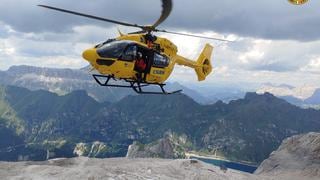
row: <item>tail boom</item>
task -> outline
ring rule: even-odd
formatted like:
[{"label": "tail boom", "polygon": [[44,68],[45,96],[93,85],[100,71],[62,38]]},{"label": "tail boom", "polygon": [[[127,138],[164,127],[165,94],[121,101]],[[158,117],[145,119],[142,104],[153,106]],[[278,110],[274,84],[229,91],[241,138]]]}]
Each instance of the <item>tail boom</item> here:
[{"label": "tail boom", "polygon": [[206,44],[205,48],[203,50],[199,56],[197,60],[198,61],[193,61],[178,55],[178,57],[176,60],[176,62],[177,64],[187,66],[191,68],[194,68],[198,78],[198,81],[202,81],[205,80],[208,75],[212,72],[212,68],[211,61],[210,61],[213,50],[213,48],[210,44]]}]

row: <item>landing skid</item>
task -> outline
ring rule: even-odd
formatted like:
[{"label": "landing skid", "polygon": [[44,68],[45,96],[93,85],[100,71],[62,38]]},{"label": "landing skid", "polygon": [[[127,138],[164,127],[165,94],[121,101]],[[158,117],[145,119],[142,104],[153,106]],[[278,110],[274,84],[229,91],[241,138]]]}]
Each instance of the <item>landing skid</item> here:
[{"label": "landing skid", "polygon": [[[178,90],[170,92],[167,92],[164,88],[164,87],[166,84],[153,83],[141,82],[135,80],[129,79],[117,79],[110,75],[103,75],[93,74],[93,77],[97,83],[101,86],[112,87],[131,88],[137,93],[140,94],[162,94],[166,95],[179,93],[183,90]],[[159,86],[161,90],[161,92],[145,91],[143,89],[144,87],[153,86],[151,85],[158,86]],[[126,85],[120,84],[110,84],[110,81],[111,79],[115,81],[124,80],[122,81],[126,83]]]}]

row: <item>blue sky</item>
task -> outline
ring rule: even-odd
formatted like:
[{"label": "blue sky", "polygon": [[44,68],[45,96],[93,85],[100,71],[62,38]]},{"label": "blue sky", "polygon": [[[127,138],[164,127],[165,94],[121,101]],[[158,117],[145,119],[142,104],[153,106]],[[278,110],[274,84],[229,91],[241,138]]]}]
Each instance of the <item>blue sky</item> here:
[{"label": "blue sky", "polygon": [[[320,23],[320,1],[312,0],[302,6],[295,6],[290,4],[285,0],[253,1],[249,0],[240,1],[234,0],[219,1],[215,0],[174,0],[174,6],[171,16],[159,28],[176,31],[232,39],[236,41],[232,43],[223,43],[215,41],[161,34],[157,34],[171,39],[179,48],[179,54],[195,60],[205,43],[209,42],[215,46],[213,58],[214,72],[203,84],[259,84],[269,82],[277,84],[290,84],[296,86],[306,85],[320,86],[320,35],[319,31]],[[143,24],[152,24],[159,16],[161,9],[160,0],[80,0],[76,1],[66,0],[1,0],[0,7],[0,69],[4,70],[13,65],[19,65],[23,64],[39,66],[62,68],[80,68],[87,65],[81,56],[82,51],[101,41],[117,36],[117,26],[107,23],[103,23],[75,16],[62,14],[37,7],[36,4],[45,4],[128,22]],[[174,74],[170,80],[188,83],[197,83],[194,70],[183,67],[176,67]],[[134,31],[135,29],[119,26],[124,32]]]}]

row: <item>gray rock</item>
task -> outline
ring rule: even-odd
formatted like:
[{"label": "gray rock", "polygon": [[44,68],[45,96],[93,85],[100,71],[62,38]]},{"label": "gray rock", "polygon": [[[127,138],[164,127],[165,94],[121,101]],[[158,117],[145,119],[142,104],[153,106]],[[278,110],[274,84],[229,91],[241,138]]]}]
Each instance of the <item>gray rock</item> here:
[{"label": "gray rock", "polygon": [[73,153],[78,156],[96,157],[104,157],[104,155],[108,152],[108,148],[106,144],[105,143],[96,141],[97,142],[89,143],[80,143],[76,144],[75,148],[74,149]]},{"label": "gray rock", "polygon": [[[20,180],[24,179],[33,180],[43,179],[76,180],[88,179],[92,180],[105,179],[189,179],[196,179],[235,180],[313,180],[320,179],[320,133],[308,133],[310,134],[294,136],[285,140],[277,151],[273,152],[269,158],[263,162],[254,174],[250,174],[229,169],[226,171],[217,167],[195,160],[186,159],[170,160],[166,159],[130,158],[120,158],[100,159],[81,157],[66,159],[56,159],[40,162],[0,162],[0,171],[1,179],[7,180],[8,179]],[[151,152],[159,153],[159,150],[165,150],[169,155],[174,149],[170,138],[165,138],[152,145],[144,145],[143,149],[145,149]],[[130,153],[140,153],[138,144],[133,144],[132,149]],[[85,144],[79,144],[79,151],[85,149]],[[96,144],[95,147],[99,147],[102,145]]]},{"label": "gray rock", "polygon": [[283,176],[287,176],[289,174],[293,177],[307,179],[320,179],[320,133],[307,133],[309,134],[299,135],[293,136],[284,140],[280,147],[270,155],[268,159],[264,160],[255,173],[256,174],[270,175],[279,177]]},{"label": "gray rock", "polygon": [[6,180],[37,180],[41,179],[58,180],[103,180],[112,179],[120,180],[153,179],[170,180],[174,179],[193,180],[257,180],[261,178],[254,175],[233,170],[229,170],[226,172],[222,171],[217,167],[198,161],[183,160],[153,159],[134,159],[122,158],[100,159],[81,157],[66,159],[57,159],[40,162],[20,162],[16,163],[0,162],[0,169],[1,179]]},{"label": "gray rock", "polygon": [[157,141],[156,142],[145,145],[138,142],[134,142],[133,144],[129,146],[127,154],[127,157],[132,158],[164,158],[168,159],[179,158],[183,158],[185,157],[184,153],[185,151],[182,146],[175,142],[173,141],[175,140],[168,136],[164,138]]}]

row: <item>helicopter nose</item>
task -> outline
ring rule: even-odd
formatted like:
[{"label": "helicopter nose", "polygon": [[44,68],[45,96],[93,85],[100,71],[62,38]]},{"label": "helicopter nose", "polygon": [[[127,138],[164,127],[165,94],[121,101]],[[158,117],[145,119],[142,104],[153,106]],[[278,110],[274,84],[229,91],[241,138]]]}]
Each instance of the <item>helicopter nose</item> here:
[{"label": "helicopter nose", "polygon": [[84,59],[85,59],[90,62],[97,60],[96,59],[96,53],[95,49],[88,49],[84,51],[82,55]]}]

